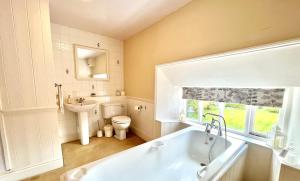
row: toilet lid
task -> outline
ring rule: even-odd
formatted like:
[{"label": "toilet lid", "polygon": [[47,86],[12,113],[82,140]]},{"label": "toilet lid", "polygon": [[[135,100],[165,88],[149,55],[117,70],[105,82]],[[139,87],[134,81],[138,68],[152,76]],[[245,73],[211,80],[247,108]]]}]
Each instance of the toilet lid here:
[{"label": "toilet lid", "polygon": [[117,117],[112,117],[112,121],[113,123],[122,124],[122,123],[125,124],[126,123],[130,123],[131,120],[130,117],[126,116],[115,116]]}]

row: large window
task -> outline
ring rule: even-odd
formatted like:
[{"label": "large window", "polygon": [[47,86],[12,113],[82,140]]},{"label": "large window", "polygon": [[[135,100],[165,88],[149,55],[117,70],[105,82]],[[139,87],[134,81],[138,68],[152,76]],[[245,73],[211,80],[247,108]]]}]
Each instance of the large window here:
[{"label": "large window", "polygon": [[276,108],[255,106],[248,106],[240,104],[222,103],[208,101],[188,100],[186,102],[186,116],[189,120],[196,121],[202,123],[210,122],[213,118],[211,116],[207,116],[203,117],[206,113],[212,113],[216,114],[221,115],[225,118],[228,130],[237,133],[253,135],[253,136],[266,137],[271,131],[273,126],[277,124],[279,118],[280,108]]}]

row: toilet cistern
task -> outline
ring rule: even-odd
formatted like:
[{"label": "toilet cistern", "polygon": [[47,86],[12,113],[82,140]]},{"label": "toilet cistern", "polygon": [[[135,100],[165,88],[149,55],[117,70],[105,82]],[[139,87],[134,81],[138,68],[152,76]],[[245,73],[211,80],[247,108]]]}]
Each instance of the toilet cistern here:
[{"label": "toilet cistern", "polygon": [[97,103],[96,105],[97,102],[93,100],[86,100],[83,98],[79,98],[81,99],[76,100],[76,102],[71,104],[67,104],[67,103],[64,104],[65,106],[69,111],[76,112],[78,115],[79,132],[80,136],[81,144],[84,145],[89,144],[89,132],[88,115],[88,111],[96,107]]}]

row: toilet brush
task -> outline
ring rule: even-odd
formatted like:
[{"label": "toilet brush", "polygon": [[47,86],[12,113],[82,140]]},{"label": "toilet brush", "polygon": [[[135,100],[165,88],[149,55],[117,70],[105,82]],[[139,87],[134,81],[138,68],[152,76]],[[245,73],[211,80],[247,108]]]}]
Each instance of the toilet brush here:
[{"label": "toilet brush", "polygon": [[[98,126],[97,137],[102,137],[103,136],[103,132],[100,127],[99,118],[97,121]],[[104,121],[105,121],[105,120],[104,119]]]}]

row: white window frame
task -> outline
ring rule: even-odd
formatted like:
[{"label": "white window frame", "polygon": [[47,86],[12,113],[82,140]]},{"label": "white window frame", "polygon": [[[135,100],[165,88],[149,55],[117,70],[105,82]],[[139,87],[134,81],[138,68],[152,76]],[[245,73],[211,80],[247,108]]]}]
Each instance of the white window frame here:
[{"label": "white window frame", "polygon": [[[233,129],[227,128],[228,132],[254,138],[257,139],[264,140],[268,139],[268,135],[266,134],[262,134],[254,131],[255,118],[256,106],[248,105],[246,105],[245,110],[246,108],[245,125],[245,130],[242,132],[238,131]],[[198,103],[198,119],[185,118],[189,121],[195,122],[199,124],[203,124],[202,118],[203,112],[203,103],[204,101],[199,100]],[[279,109],[279,113],[277,123],[278,125],[284,122],[283,121],[285,111],[285,107],[283,107]],[[219,115],[224,116],[225,104],[227,103],[218,102],[214,102],[217,104],[219,111]],[[185,111],[187,108],[187,101],[189,100],[185,100],[184,103]],[[208,102],[212,102],[214,101],[210,101]],[[186,111],[185,114],[186,116]]]}]

